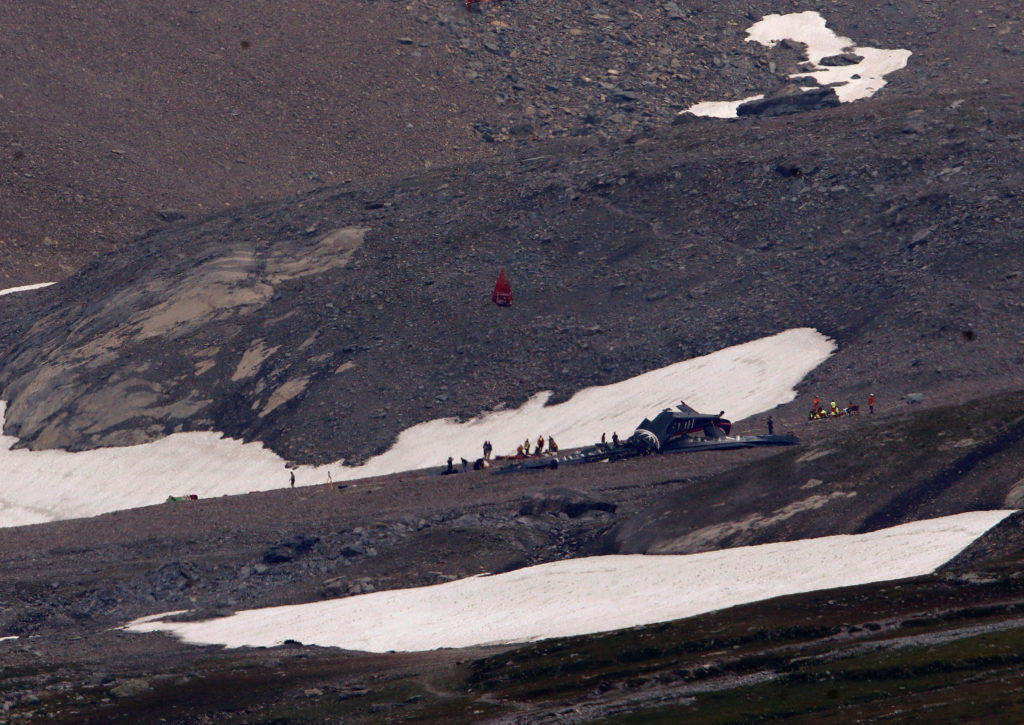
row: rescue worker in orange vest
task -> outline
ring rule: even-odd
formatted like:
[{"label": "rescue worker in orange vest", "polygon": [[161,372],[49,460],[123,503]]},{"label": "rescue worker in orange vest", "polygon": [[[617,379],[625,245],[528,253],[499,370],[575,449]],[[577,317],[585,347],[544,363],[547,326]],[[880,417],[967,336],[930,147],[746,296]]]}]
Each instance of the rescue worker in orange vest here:
[{"label": "rescue worker in orange vest", "polygon": [[874,405],[875,397],[873,393],[869,393],[868,399],[869,413],[873,413],[873,409]]},{"label": "rescue worker in orange vest", "polygon": [[550,453],[557,453],[559,449],[557,445],[552,436],[548,435],[548,449]]},{"label": "rescue worker in orange vest", "polygon": [[518,447],[517,445],[517,455],[516,453],[517,458],[523,458],[524,456],[523,446],[519,445]]},{"label": "rescue worker in orange vest", "polygon": [[816,396],[814,399],[813,404],[813,408],[816,412],[820,410],[821,406],[820,403],[820,399]]}]

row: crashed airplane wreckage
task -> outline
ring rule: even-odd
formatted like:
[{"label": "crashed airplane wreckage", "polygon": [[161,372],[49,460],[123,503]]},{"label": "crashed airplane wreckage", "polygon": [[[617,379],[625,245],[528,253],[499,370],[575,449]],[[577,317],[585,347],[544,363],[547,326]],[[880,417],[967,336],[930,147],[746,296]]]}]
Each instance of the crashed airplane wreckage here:
[{"label": "crashed airplane wreckage", "polygon": [[630,437],[617,445],[599,444],[582,448],[573,453],[560,456],[537,457],[516,461],[498,470],[497,474],[526,470],[537,470],[602,461],[614,461],[657,453],[670,453],[733,449],[763,446],[794,445],[799,441],[794,435],[773,435],[729,436],[732,424],[720,414],[700,414],[682,402],[674,409],[665,409],[652,419],[644,419]]}]

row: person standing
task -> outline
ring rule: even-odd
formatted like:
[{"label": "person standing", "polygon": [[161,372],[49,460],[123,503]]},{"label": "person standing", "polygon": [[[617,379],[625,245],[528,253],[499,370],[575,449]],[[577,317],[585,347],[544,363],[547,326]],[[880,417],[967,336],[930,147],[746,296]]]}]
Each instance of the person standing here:
[{"label": "person standing", "polygon": [[813,404],[813,408],[815,412],[817,412],[821,409],[820,398],[816,396],[814,398]]},{"label": "person standing", "polygon": [[612,439],[612,445],[615,447],[619,446],[619,438],[617,434],[617,432],[613,432]]},{"label": "person standing", "polygon": [[874,393],[870,393],[868,397],[869,414],[873,414],[873,410],[875,399]]},{"label": "person standing", "polygon": [[526,455],[529,456],[531,449],[531,443],[529,438],[526,438],[523,444],[523,449]]},{"label": "person standing", "polygon": [[539,435],[536,444],[535,453],[539,455],[543,450],[545,442],[543,435]]},{"label": "person standing", "polygon": [[295,487],[295,480],[296,482],[294,471],[290,471],[290,487],[293,488]]},{"label": "person standing", "polygon": [[483,456],[485,460],[489,460],[493,449],[492,445],[489,440],[485,440],[483,447]]},{"label": "person standing", "polygon": [[770,414],[767,419],[767,424],[768,434],[771,435],[773,434],[774,421]]}]

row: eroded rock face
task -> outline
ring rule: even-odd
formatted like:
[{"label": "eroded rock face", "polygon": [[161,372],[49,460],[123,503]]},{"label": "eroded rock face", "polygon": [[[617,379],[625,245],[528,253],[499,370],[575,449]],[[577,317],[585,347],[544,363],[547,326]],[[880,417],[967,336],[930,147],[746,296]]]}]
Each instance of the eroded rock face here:
[{"label": "eroded rock face", "polygon": [[[211,249],[194,265],[186,255],[170,266],[156,264],[140,285],[132,280],[80,308],[56,310],[36,323],[7,367],[7,431],[34,448],[81,448],[139,443],[182,428],[192,428],[212,421],[218,393],[195,382],[238,354],[236,349],[223,349],[217,342],[237,335],[250,323],[265,316],[263,309],[282,284],[343,269],[363,243],[367,227],[346,227],[273,246],[255,241],[232,240],[220,248]],[[302,393],[309,384],[310,374],[280,378],[273,387],[261,385],[253,404],[261,418]],[[244,385],[281,348],[257,337],[234,362],[231,381]]]}]

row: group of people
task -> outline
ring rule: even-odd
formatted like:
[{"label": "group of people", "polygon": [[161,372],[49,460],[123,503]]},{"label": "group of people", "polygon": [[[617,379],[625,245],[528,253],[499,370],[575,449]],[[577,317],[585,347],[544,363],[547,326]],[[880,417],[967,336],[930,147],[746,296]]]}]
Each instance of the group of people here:
[{"label": "group of people", "polygon": [[[466,472],[472,466],[473,470],[480,470],[487,467],[487,465],[484,459],[478,459],[471,464],[465,457],[460,458],[461,464],[461,471]],[[452,456],[448,456],[446,468],[442,472],[444,475],[457,473],[459,472],[456,467]]]},{"label": "group of people", "polygon": [[[531,442],[529,438],[525,439],[523,443],[517,446],[516,457],[521,458],[533,455],[541,455],[545,453],[545,437],[541,434],[537,439],[531,454]],[[546,441],[548,454],[555,454],[559,451],[558,446],[553,437],[549,435]],[[485,454],[487,454],[489,443],[485,441]]]},{"label": "group of people", "polygon": [[[612,446],[619,447],[620,441],[617,432],[613,432],[612,437]],[[603,447],[608,445],[606,435],[603,431],[602,433],[600,443]]]},{"label": "group of people", "polygon": [[[832,417],[836,417],[844,415],[851,415],[859,413],[860,408],[851,401],[848,406],[844,408],[840,408],[834,400],[830,402],[828,408],[823,407],[820,398],[815,396],[813,402],[813,406],[809,414],[808,420],[817,420]],[[875,397],[872,392],[868,397],[867,402],[870,415],[874,412]]]},{"label": "group of people", "polygon": [[[458,464],[453,456],[449,456],[445,466],[442,470],[442,474],[452,474],[467,471],[471,468],[477,470],[488,468],[493,454],[493,444],[488,440],[484,440],[482,448],[483,456],[471,462],[465,458],[460,458]],[[539,456],[545,453],[552,454],[557,454],[559,449],[557,444],[551,435],[546,438],[542,435],[537,438],[535,444],[528,438],[518,446],[515,454],[508,458],[523,458],[533,455]],[[502,456],[498,456],[499,461]]]}]

